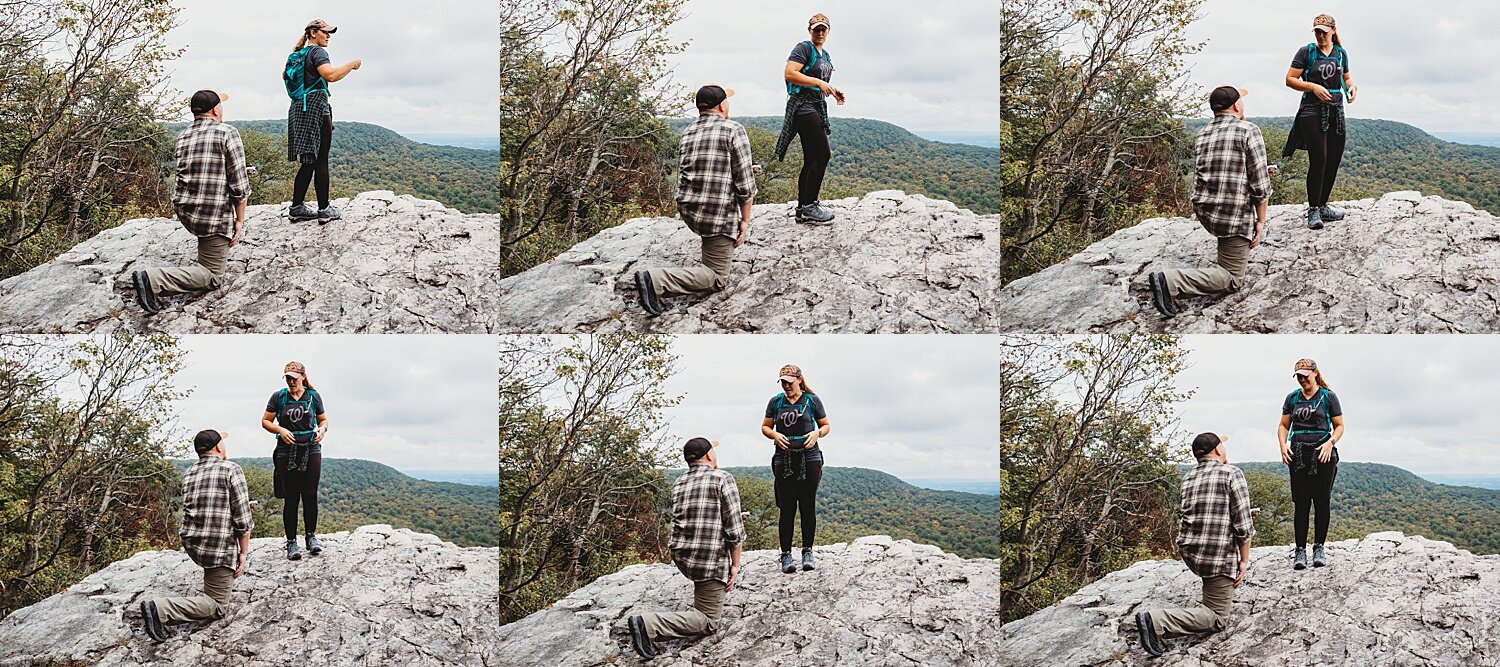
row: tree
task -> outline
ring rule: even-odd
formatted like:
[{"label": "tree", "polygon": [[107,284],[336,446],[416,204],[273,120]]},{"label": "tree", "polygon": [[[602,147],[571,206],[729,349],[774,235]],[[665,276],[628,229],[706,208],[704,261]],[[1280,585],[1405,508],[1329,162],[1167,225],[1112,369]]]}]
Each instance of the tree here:
[{"label": "tree", "polygon": [[1254,520],[1255,535],[1252,543],[1262,546],[1287,544],[1292,541],[1293,504],[1289,484],[1285,476],[1278,476],[1265,471],[1252,470],[1244,472],[1246,479],[1252,506],[1261,509]]},{"label": "tree", "polygon": [[1001,426],[1001,617],[1008,621],[1050,603],[1125,563],[1169,548],[1175,527],[1173,491],[1179,477],[1170,462],[1180,450],[1173,405],[1191,395],[1176,388],[1173,379],[1186,365],[1186,352],[1172,336],[1096,336],[1071,341],[1058,337],[1013,336],[1002,339],[1000,374]]},{"label": "tree", "polygon": [[4,84],[0,86],[0,278],[19,273],[136,212],[167,208],[160,148],[164,131],[159,123],[169,107],[164,64],[181,54],[164,47],[165,34],[176,25],[176,11],[167,0],[11,0],[0,4],[0,59],[3,63]]},{"label": "tree", "polygon": [[1182,209],[1186,185],[1178,169],[1187,138],[1177,117],[1191,110],[1184,58],[1202,47],[1183,38],[1202,0],[1006,0],[1001,11],[1002,280],[1021,277],[1060,260],[1147,212]]},{"label": "tree", "polygon": [[500,358],[500,599],[502,623],[519,618],[601,575],[633,562],[664,560],[666,554],[664,524],[667,504],[665,478],[660,470],[673,461],[672,448],[666,445],[662,412],[679,400],[664,393],[661,385],[672,372],[675,359],[665,336],[623,335],[560,338],[513,336],[502,339]]},{"label": "tree", "polygon": [[181,352],[170,336],[118,334],[71,343],[61,338],[0,337],[0,367],[8,387],[0,404],[0,568],[0,612],[7,613],[38,600],[106,564],[140,549],[167,543],[176,527],[170,510],[178,475],[165,458],[170,446],[159,434],[170,425],[170,403],[184,395],[173,389],[171,379],[181,367]]},{"label": "tree", "polygon": [[679,109],[684,96],[670,84],[667,57],[684,47],[669,40],[666,31],[678,20],[684,0],[523,0],[502,5],[500,64],[501,167],[500,172],[502,275],[517,273],[626,216],[671,210],[670,189],[664,177],[671,133],[659,118]]}]

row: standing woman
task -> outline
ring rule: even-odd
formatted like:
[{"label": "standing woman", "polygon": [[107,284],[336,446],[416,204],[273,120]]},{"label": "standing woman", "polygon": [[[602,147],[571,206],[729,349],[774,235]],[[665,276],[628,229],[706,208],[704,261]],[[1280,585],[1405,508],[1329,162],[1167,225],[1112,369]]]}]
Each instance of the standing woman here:
[{"label": "standing woman", "polygon": [[[307,23],[303,35],[287,59],[283,77],[286,90],[291,99],[288,115],[288,159],[301,164],[295,178],[292,205],[288,213],[293,221],[318,220],[321,225],[340,218],[340,211],[329,204],[329,153],[333,128],[329,83],[340,81],[352,71],[361,68],[362,61],[356,59],[341,66],[333,66],[326,50],[331,37],[338,30],[320,18]],[[304,203],[310,182],[315,188],[319,207],[315,210]]]},{"label": "standing woman", "polygon": [[1341,44],[1334,18],[1321,13],[1313,22],[1315,41],[1296,51],[1285,79],[1286,86],[1303,93],[1282,157],[1289,157],[1299,148],[1307,149],[1310,160],[1305,185],[1308,199],[1307,226],[1312,229],[1321,229],[1324,221],[1341,221],[1346,213],[1327,204],[1343,156],[1346,140],[1344,101],[1354,102],[1358,91],[1350,75],[1347,54]]},{"label": "standing woman", "polygon": [[1336,446],[1344,431],[1344,422],[1338,397],[1330,390],[1315,362],[1304,358],[1296,361],[1293,375],[1301,388],[1288,394],[1283,404],[1278,431],[1282,462],[1289,467],[1291,490],[1295,508],[1294,521],[1296,545],[1293,569],[1301,570],[1307,566],[1306,548],[1310,505],[1316,509],[1315,541],[1313,548],[1313,567],[1323,567],[1327,562],[1324,547],[1329,527],[1331,490],[1337,474],[1338,453]]},{"label": "standing woman", "polygon": [[784,159],[793,134],[800,136],[804,161],[798,178],[798,205],[795,221],[816,224],[830,224],[835,214],[820,205],[818,198],[831,153],[828,137],[831,133],[826,97],[832,95],[840,106],[845,103],[844,94],[829,83],[834,69],[824,45],[830,28],[829,19],[819,12],[808,20],[809,39],[796,45],[789,56],[783,73],[789,95],[782,127],[775,152],[778,161]]},{"label": "standing woman", "polygon": [[780,370],[779,381],[783,391],[771,399],[767,407],[761,433],[776,445],[771,464],[774,478],[774,494],[779,513],[780,566],[785,574],[797,570],[790,552],[797,511],[801,511],[802,555],[801,565],[803,570],[815,569],[812,550],[816,528],[816,495],[823,465],[823,456],[818,442],[829,434],[830,428],[821,400],[811,391],[798,366],[786,365]]},{"label": "standing woman", "polygon": [[321,469],[321,441],[329,428],[321,397],[311,384],[301,363],[293,361],[284,366],[284,378],[287,386],[274,393],[269,400],[262,421],[263,429],[277,436],[273,457],[275,497],[284,499],[283,516],[287,558],[291,560],[301,560],[301,552],[296,543],[298,506],[302,506],[306,549],[312,556],[321,553],[321,545],[315,534],[318,514],[317,493]]}]

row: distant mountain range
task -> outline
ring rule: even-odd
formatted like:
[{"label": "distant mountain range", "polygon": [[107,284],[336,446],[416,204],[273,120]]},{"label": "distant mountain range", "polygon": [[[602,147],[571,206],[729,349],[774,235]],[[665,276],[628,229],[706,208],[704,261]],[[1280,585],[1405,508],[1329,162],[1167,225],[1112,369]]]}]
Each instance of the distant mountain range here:
[{"label": "distant mountain range", "polygon": [[[416,142],[382,126],[357,122],[335,121],[330,157],[331,187],[333,197],[345,197],[371,190],[387,190],[438,201],[467,213],[496,212],[499,207],[497,181],[499,166],[498,150],[483,150]],[[275,137],[280,148],[272,159],[285,160],[286,119],[270,120],[232,120],[227,122],[240,130],[248,130]],[[168,131],[174,135],[184,127],[183,123],[167,124]]]},{"label": "distant mountain range", "polygon": [[[1500,554],[1500,490],[1433,483],[1401,468],[1383,464],[1356,462],[1340,462],[1331,501],[1331,533],[1362,536],[1371,532],[1391,530],[1447,541],[1478,554]],[[1285,480],[1288,475],[1286,466],[1278,462],[1235,463],[1247,473],[1261,471]]]},{"label": "distant mountain range", "polygon": [[[896,189],[949,201],[978,213],[989,214],[999,212],[1000,161],[998,148],[928,140],[891,123],[868,119],[834,117],[830,122],[832,157],[825,177],[823,199],[831,199],[864,194],[875,190]],[[755,161],[773,170],[775,140],[783,121],[781,116],[734,117],[751,132]],[[775,188],[757,197],[762,203],[795,199],[796,170],[800,168],[800,143],[794,138],[787,157],[789,167]],[[692,119],[669,119],[667,125],[677,132],[690,123]]]},{"label": "distant mountain range", "polygon": [[[1491,212],[1500,212],[1500,147],[1445,141],[1409,124],[1386,120],[1348,118],[1347,123],[1347,145],[1334,195],[1335,199],[1375,197],[1391,191],[1412,190],[1462,201]],[[1278,139],[1291,127],[1291,117],[1253,117],[1248,120],[1266,129],[1274,128],[1277,132],[1274,138],[1267,134],[1271,162],[1279,162],[1284,142]],[[1186,121],[1189,133],[1196,133],[1209,119],[1199,118]]]},{"label": "distant mountain range", "polygon": [[[969,558],[996,558],[999,552],[999,496],[919,488],[885,472],[855,467],[825,467],[819,487],[818,498],[818,544],[846,541],[865,535],[880,534],[938,546],[947,551]],[[740,479],[755,478],[771,484],[773,477],[769,467],[730,467],[724,469]],[[668,470],[668,480],[675,480],[682,470]]]},{"label": "distant mountain range", "polygon": [[[436,535],[461,546],[498,546],[498,490],[494,487],[427,481],[414,478],[378,462],[355,459],[324,458],[319,487],[319,530],[324,533],[351,529],[361,525],[382,523]],[[282,535],[280,516],[281,501],[274,498],[271,483],[272,462],[269,457],[231,459],[245,468],[252,497],[262,504],[256,513],[256,537]],[[185,470],[193,461],[174,461],[179,470]]]}]

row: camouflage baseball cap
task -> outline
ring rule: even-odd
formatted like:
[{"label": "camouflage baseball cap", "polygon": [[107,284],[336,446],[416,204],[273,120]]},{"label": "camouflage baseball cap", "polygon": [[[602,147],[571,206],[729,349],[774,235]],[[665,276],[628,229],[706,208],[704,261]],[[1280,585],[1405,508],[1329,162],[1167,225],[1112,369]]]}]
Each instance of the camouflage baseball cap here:
[{"label": "camouflage baseball cap", "polygon": [[314,19],[307,24],[304,31],[319,30],[328,34],[333,34],[337,31],[337,27],[332,26],[326,21],[322,19]]},{"label": "camouflage baseball cap", "polygon": [[287,363],[284,368],[284,376],[299,378],[305,377],[305,367],[299,362],[293,361]]},{"label": "camouflage baseball cap", "polygon": [[827,16],[821,13],[816,13],[808,20],[808,29],[812,29],[819,25],[829,28],[831,28],[831,25]]},{"label": "camouflage baseball cap", "polygon": [[1296,362],[1294,370],[1295,374],[1303,376],[1310,376],[1317,372],[1318,368],[1314,360],[1307,358],[1302,358]]},{"label": "camouflage baseball cap", "polygon": [[1325,14],[1321,14],[1314,18],[1313,27],[1315,30],[1330,31],[1336,30],[1336,24],[1335,20],[1331,15]]},{"label": "camouflage baseball cap", "polygon": [[798,378],[802,377],[802,372],[798,366],[789,364],[782,367],[779,372],[778,382],[784,381],[789,382],[795,382]]}]

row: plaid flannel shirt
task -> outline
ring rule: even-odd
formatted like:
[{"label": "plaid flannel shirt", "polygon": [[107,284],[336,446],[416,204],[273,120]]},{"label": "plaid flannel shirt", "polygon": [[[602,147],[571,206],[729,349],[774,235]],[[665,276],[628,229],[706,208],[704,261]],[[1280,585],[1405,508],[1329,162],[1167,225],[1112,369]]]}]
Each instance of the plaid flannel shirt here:
[{"label": "plaid flannel shirt", "polygon": [[330,124],[332,114],[328,90],[325,88],[312,91],[306,95],[305,100],[293,99],[289,105],[287,137],[288,160],[304,164],[315,164],[322,147],[322,128],[325,117],[329,117]]},{"label": "plaid flannel shirt", "polygon": [[1197,217],[1205,229],[1217,237],[1241,236],[1253,240],[1257,205],[1271,195],[1271,187],[1266,149],[1260,129],[1255,125],[1229,114],[1219,114],[1198,133],[1195,141],[1196,171],[1192,200]]},{"label": "plaid flannel shirt", "polygon": [[210,118],[198,117],[178,136],[175,151],[177,175],[172,200],[178,218],[189,231],[198,236],[219,235],[232,238],[236,203],[247,199],[251,193],[242,141],[236,128]]},{"label": "plaid flannel shirt", "polygon": [[193,561],[202,567],[237,567],[238,541],[240,535],[251,532],[254,528],[246,479],[240,465],[212,456],[203,456],[183,474],[183,515],[180,532],[184,548]]},{"label": "plaid flannel shirt", "polygon": [[671,495],[673,522],[669,546],[675,563],[684,576],[694,581],[718,580],[727,584],[731,572],[731,550],[745,539],[745,530],[742,522],[740,500],[736,482],[731,474],[704,464],[692,464],[674,483]]},{"label": "plaid flannel shirt", "polygon": [[702,237],[721,236],[737,237],[739,232],[740,204],[754,197],[756,190],[750,144],[746,131],[740,124],[706,112],[684,130],[680,143],[680,164],[676,200],[679,213],[690,229]]},{"label": "plaid flannel shirt", "polygon": [[1254,535],[1247,482],[1241,469],[1205,458],[1184,476],[1181,489],[1181,518],[1177,544],[1187,567],[1200,577],[1221,576],[1238,576],[1239,546]]}]

